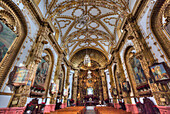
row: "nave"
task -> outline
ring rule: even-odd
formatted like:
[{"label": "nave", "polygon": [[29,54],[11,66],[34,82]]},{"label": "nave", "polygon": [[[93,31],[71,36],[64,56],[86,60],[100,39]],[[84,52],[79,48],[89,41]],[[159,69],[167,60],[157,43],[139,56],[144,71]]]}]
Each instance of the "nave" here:
[{"label": "nave", "polygon": [[[0,0],[0,114],[14,114],[27,113],[31,114],[54,113],[85,113],[90,114],[97,113],[123,113],[128,112],[138,114],[138,113],[147,114],[170,114],[170,22],[170,0]],[[106,106],[115,106],[113,108]],[[98,105],[103,107],[97,107]]]}]

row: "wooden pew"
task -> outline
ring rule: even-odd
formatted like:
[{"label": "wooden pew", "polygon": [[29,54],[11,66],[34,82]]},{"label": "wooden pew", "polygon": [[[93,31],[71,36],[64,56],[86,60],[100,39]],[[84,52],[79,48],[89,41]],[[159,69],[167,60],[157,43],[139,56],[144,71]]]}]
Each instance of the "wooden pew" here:
[{"label": "wooden pew", "polygon": [[116,109],[112,107],[96,107],[96,114],[132,114],[130,113],[120,109]]},{"label": "wooden pew", "polygon": [[55,112],[51,112],[51,114],[84,114],[85,110],[85,107],[83,106],[78,106],[74,107],[69,107],[57,110]]}]

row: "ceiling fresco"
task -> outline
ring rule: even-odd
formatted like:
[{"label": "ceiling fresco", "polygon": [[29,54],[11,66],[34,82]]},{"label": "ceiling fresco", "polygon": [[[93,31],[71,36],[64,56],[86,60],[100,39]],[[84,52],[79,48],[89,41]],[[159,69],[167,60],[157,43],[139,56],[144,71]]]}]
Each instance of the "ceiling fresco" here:
[{"label": "ceiling fresco", "polygon": [[116,30],[119,20],[124,18],[130,11],[128,7],[128,1],[130,0],[47,0],[46,3],[47,12],[46,17],[51,20],[53,24],[59,31],[59,37],[61,40],[61,44],[62,48],[66,50],[67,54],[70,55],[76,51],[77,50],[85,48],[93,48],[99,49],[108,54],[109,54],[110,48],[116,46],[115,41],[116,33],[115,35]]}]

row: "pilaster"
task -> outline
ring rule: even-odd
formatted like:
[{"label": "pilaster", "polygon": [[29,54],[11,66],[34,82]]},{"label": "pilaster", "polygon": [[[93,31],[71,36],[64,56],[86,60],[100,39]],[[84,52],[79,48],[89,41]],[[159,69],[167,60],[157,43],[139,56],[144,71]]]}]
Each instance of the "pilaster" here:
[{"label": "pilaster", "polygon": [[103,94],[104,100],[108,99],[107,86],[106,78],[105,75],[104,70],[101,70],[101,77],[103,90]]},{"label": "pilaster", "polygon": [[79,74],[78,70],[75,70],[74,78],[73,87],[73,97],[75,104],[77,101],[77,93],[78,95],[77,91],[78,87],[77,88],[78,84],[78,80]]}]

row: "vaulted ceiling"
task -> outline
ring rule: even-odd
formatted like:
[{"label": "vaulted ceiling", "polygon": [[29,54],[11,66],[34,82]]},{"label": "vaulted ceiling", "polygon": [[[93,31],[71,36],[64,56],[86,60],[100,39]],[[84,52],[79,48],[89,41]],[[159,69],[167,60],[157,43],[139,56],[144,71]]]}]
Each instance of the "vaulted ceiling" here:
[{"label": "vaulted ceiling", "polygon": [[130,0],[47,0],[46,3],[47,12],[46,17],[51,20],[53,24],[59,31],[59,39],[61,39],[61,44],[62,48],[66,50],[66,52],[70,55],[77,50],[83,49],[86,48],[91,48],[100,50],[106,54],[108,54],[110,50],[110,47],[114,47],[115,45],[116,29],[119,21],[125,17],[129,13],[128,2]]}]

